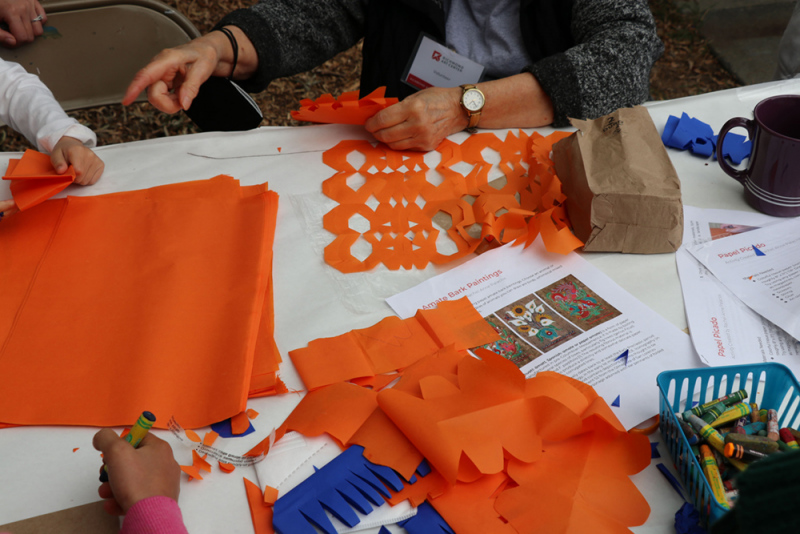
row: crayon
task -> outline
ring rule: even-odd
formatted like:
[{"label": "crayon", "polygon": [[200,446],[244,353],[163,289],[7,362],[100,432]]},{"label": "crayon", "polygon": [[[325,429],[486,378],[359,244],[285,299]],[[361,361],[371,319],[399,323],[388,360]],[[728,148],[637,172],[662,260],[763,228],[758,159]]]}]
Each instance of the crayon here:
[{"label": "crayon", "polygon": [[724,403],[718,402],[712,406],[707,409],[704,414],[700,416],[701,419],[710,424],[718,418],[727,409]]},{"label": "crayon", "polygon": [[790,432],[788,428],[781,428],[779,432],[780,439],[785,442],[790,449],[800,449],[800,446],[795,439],[794,435]]},{"label": "crayon", "polygon": [[750,461],[760,459],[769,456],[769,454],[757,451],[741,445],[732,443],[727,443],[724,448],[724,455],[728,458],[733,458],[745,461]]},{"label": "crayon", "polygon": [[787,429],[794,437],[797,442],[800,443],[800,431],[797,430],[790,427],[787,427]]},{"label": "crayon", "polygon": [[768,410],[766,409],[760,409],[759,412],[759,421],[765,423],[769,422],[768,421]]},{"label": "crayon", "polygon": [[780,436],[779,435],[778,416],[776,410],[771,409],[768,410],[767,431],[767,437],[774,441],[778,441]]},{"label": "crayon", "polygon": [[697,435],[694,431],[691,425],[685,421],[680,421],[680,425],[683,432],[689,444],[693,445],[698,443],[699,439]]},{"label": "crayon", "polygon": [[747,434],[745,427],[749,424],[749,417],[741,417],[735,423],[733,428],[733,432],[741,434]]},{"label": "crayon", "polygon": [[750,408],[749,404],[741,402],[743,403],[737,403],[731,406],[714,420],[711,424],[716,428],[724,425],[728,423],[734,422],[741,418],[750,414]]},{"label": "crayon", "polygon": [[743,446],[749,449],[757,451],[766,454],[772,454],[777,452],[779,448],[777,443],[765,437],[754,435],[744,435],[731,433],[725,436],[724,441],[725,444],[731,443]]},{"label": "crayon", "polygon": [[725,494],[725,489],[715,460],[710,448],[706,445],[701,445],[700,449],[703,460],[703,471],[710,486],[713,494],[718,503],[727,509],[729,506]]},{"label": "crayon", "polygon": [[788,452],[793,450],[787,443],[782,440],[779,439],[776,443],[777,443],[780,451],[784,452]]},{"label": "crayon", "polygon": [[[136,422],[131,428],[130,432],[124,437],[124,440],[131,444],[136,449],[153,425],[157,418],[150,411],[144,411],[140,416]],[[108,482],[107,466],[105,464],[100,476],[100,482]]]},{"label": "crayon", "polygon": [[720,397],[702,405],[696,406],[684,412],[684,419],[688,419],[688,414],[694,414],[701,417],[711,407],[719,403],[723,403],[725,406],[734,404],[743,400],[747,397],[747,392],[742,389],[729,395]]},{"label": "crayon", "polygon": [[[705,439],[707,443],[722,454],[724,450],[724,442],[722,437],[714,428],[707,424],[701,419],[693,414],[689,414],[689,421],[701,438]],[[729,459],[729,462],[741,471],[746,469],[747,465],[740,461],[733,459]]]},{"label": "crayon", "polygon": [[767,429],[765,423],[757,422],[755,423],[751,423],[744,426],[744,433],[748,435],[752,435],[756,434],[761,430]]},{"label": "crayon", "polygon": [[750,421],[751,423],[755,423],[760,422],[759,417],[759,411],[758,404],[756,403],[751,403],[751,408]]}]

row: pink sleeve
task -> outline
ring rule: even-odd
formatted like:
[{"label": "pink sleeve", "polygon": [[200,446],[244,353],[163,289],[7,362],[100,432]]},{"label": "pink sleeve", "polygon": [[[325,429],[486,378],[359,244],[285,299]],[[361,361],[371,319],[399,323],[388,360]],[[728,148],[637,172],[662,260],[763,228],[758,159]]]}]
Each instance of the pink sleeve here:
[{"label": "pink sleeve", "polygon": [[166,496],[155,496],[141,500],[129,509],[124,519],[120,534],[188,534],[183,522],[180,509],[176,501]]}]

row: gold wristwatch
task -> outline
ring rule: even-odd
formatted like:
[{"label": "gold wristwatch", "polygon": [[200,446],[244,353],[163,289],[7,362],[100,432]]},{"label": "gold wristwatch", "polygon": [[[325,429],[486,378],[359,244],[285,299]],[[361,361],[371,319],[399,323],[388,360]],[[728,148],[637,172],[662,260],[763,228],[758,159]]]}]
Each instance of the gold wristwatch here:
[{"label": "gold wristwatch", "polygon": [[466,131],[473,134],[476,130],[485,102],[485,96],[474,84],[465,84],[460,86],[462,89],[460,104],[467,114],[468,118],[468,124]]}]

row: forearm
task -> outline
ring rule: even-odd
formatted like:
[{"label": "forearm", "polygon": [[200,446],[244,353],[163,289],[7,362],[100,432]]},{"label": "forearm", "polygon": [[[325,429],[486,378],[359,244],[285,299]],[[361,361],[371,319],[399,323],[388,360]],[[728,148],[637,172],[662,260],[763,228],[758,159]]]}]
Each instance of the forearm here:
[{"label": "forearm", "polygon": [[[535,77],[529,73],[523,73],[509,77],[477,84],[478,88],[483,92],[487,100],[478,124],[480,128],[496,129],[503,128],[525,128],[545,126],[553,123],[553,107],[550,98],[544,91]],[[466,126],[466,113],[464,121]]]}]

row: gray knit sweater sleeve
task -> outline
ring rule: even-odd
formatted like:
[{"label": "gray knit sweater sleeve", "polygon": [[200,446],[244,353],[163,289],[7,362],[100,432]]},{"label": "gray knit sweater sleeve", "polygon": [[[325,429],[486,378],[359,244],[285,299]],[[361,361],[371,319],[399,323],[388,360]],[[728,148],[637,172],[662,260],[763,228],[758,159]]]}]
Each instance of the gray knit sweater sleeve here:
[{"label": "gray knit sweater sleeve", "polygon": [[250,8],[233,11],[222,19],[214,28],[229,25],[240,27],[253,43],[258,55],[258,70],[254,76],[240,84],[247,92],[263,91],[272,80],[306,71],[318,66],[338,53],[351,47],[363,36],[366,0],[317,0],[311,1],[289,0],[262,0]]},{"label": "gray knit sweater sleeve", "polygon": [[572,31],[576,45],[563,53],[549,57],[535,63],[526,69],[534,75],[552,100],[555,112],[553,125],[558,127],[568,125],[568,117],[581,119],[596,118],[620,108],[641,104],[649,98],[649,77],[651,68],[663,51],[663,44],[657,36],[655,24],[646,0],[575,0],[573,8]]}]

